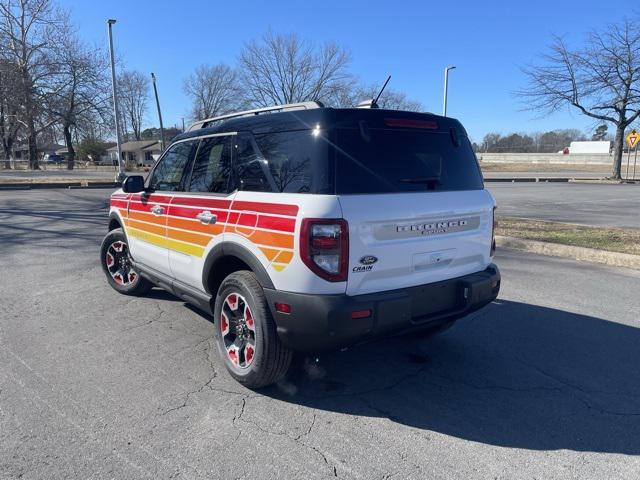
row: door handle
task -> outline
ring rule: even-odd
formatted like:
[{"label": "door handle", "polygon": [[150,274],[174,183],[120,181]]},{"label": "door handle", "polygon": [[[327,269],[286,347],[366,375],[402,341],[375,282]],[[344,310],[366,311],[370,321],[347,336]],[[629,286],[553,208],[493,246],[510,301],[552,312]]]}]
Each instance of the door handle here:
[{"label": "door handle", "polygon": [[215,224],[217,220],[217,215],[213,214],[209,211],[203,211],[197,215],[196,216],[196,217],[201,223],[206,224]]},{"label": "door handle", "polygon": [[157,216],[162,215],[165,213],[165,209],[161,206],[159,205],[155,205],[150,209],[151,213],[152,213]]}]

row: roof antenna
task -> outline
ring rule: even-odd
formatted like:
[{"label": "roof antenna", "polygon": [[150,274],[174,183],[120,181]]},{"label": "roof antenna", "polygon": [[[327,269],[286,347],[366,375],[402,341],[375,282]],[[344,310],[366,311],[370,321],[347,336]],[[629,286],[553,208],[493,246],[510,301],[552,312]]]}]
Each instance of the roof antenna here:
[{"label": "roof antenna", "polygon": [[391,75],[389,75],[382,87],[380,91],[375,99],[372,104],[372,108],[378,108],[377,102],[382,94],[391,78]]}]

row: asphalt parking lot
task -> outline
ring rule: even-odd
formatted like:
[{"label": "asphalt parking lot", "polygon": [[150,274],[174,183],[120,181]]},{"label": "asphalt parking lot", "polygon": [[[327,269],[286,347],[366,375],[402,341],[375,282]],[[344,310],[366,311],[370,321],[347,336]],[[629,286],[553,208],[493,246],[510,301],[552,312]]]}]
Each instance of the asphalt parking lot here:
[{"label": "asphalt parking lot", "polygon": [[486,187],[495,196],[498,206],[497,215],[535,218],[547,220],[589,225],[640,228],[640,185],[626,184],[543,183],[497,183],[487,182]]},{"label": "asphalt parking lot", "polygon": [[640,465],[640,273],[509,251],[500,252],[497,259],[503,275],[503,289],[498,301],[433,339],[397,338],[315,358],[299,358],[286,383],[254,393],[232,381],[212,351],[212,321],[159,289],[144,298],[122,297],[107,286],[98,262],[98,245],[106,230],[106,190],[0,191],[0,478],[207,478],[504,479],[524,478],[637,479]]}]

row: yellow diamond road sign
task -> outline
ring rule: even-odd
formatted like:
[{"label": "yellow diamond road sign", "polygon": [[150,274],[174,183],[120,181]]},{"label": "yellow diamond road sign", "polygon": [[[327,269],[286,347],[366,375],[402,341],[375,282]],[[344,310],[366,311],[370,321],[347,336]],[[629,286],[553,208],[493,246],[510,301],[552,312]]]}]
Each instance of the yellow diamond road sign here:
[{"label": "yellow diamond road sign", "polygon": [[636,147],[640,141],[640,133],[639,133],[634,129],[627,135],[626,139],[630,149],[632,149]]}]

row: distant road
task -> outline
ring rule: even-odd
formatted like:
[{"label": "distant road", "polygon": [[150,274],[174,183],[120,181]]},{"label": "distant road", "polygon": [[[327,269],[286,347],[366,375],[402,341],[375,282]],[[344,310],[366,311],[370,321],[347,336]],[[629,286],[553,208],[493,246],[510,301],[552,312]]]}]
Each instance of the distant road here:
[{"label": "distant road", "polygon": [[[578,171],[574,170],[557,172],[534,171],[528,172],[523,172],[493,171],[483,172],[485,179],[498,178],[603,178],[611,174],[610,170],[606,169],[601,171]],[[636,177],[640,178],[640,172],[639,170]]]},{"label": "distant road", "polygon": [[615,185],[563,183],[488,183],[486,185],[498,202],[498,215],[505,216],[524,217],[589,225],[640,228],[640,185]]}]

